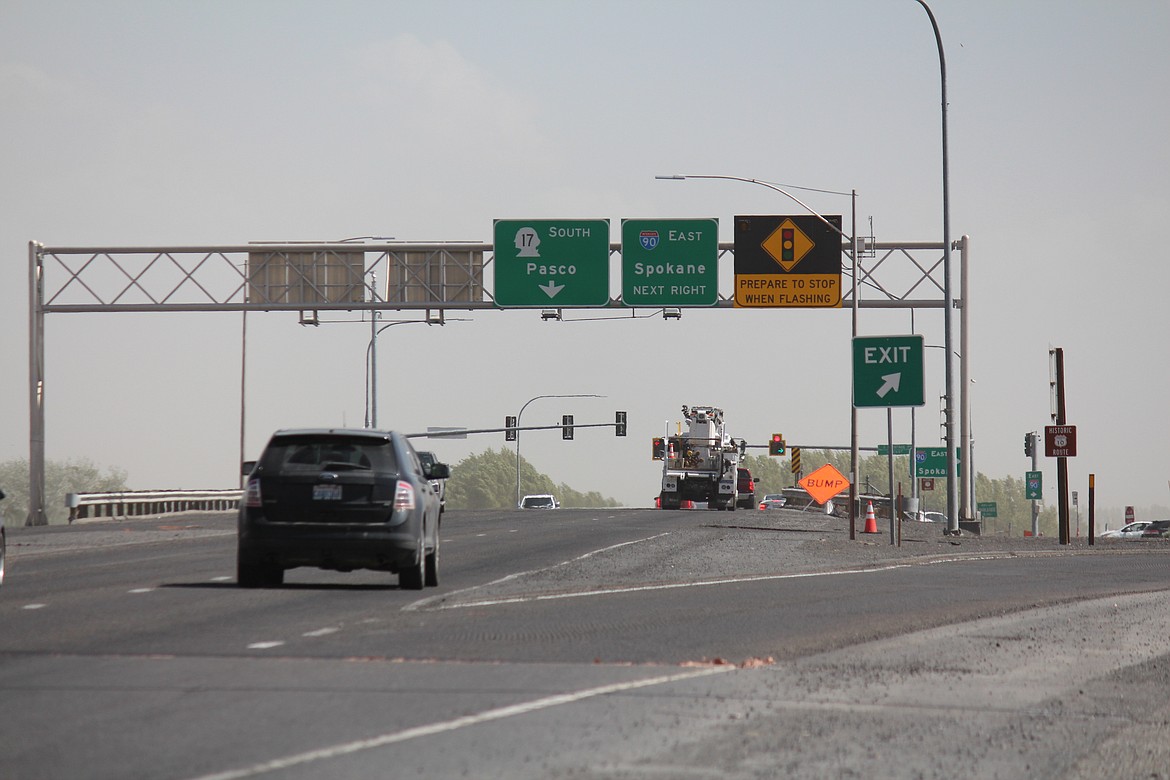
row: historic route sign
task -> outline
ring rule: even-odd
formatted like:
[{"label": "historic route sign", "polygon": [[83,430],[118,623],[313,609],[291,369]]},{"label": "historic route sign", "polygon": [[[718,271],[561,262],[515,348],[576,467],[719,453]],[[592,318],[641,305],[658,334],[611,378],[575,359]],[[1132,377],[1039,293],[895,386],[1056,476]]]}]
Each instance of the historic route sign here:
[{"label": "historic route sign", "polygon": [[703,219],[625,219],[622,223],[622,301],[625,306],[712,306],[718,301],[718,220],[713,218]]},{"label": "historic route sign", "polygon": [[1045,426],[1045,457],[1075,457],[1077,453],[1076,430],[1076,425]]},{"label": "historic route sign", "polygon": [[532,220],[496,220],[494,224],[494,292],[496,304],[502,307],[546,307],[603,306],[609,302],[609,220],[536,219]]},{"label": "historic route sign", "polygon": [[793,216],[735,216],[735,253],[734,262],[735,284],[734,303],[736,307],[840,307],[842,300],[841,268],[843,239],[840,215],[797,215]]},{"label": "historic route sign", "polygon": [[892,407],[921,406],[925,404],[924,361],[924,347],[922,334],[906,335],[853,338],[853,402],[855,407]]}]

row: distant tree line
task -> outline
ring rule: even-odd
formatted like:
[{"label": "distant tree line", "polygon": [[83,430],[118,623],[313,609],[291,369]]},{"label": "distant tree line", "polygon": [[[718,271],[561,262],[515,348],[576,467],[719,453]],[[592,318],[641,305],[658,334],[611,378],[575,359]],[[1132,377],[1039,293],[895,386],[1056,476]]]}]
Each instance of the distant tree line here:
[{"label": "distant tree line", "polygon": [[[446,491],[447,507],[455,509],[494,509],[515,507],[516,501],[516,454],[502,447],[499,451],[490,450],[467,457],[451,467],[451,477],[448,481]],[[521,456],[520,463],[520,496],[535,494],[552,494],[565,507],[608,507],[621,506],[620,502],[594,491],[583,494],[565,484],[557,484],[549,477],[539,472]]]}]

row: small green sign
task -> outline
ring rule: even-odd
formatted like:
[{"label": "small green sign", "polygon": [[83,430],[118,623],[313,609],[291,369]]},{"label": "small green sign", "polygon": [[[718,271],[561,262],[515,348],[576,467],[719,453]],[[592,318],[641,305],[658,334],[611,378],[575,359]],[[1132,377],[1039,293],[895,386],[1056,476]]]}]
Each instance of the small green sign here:
[{"label": "small green sign", "polygon": [[[907,444],[895,444],[893,447],[893,453],[895,456],[902,455],[910,455],[911,445]],[[888,444],[877,444],[877,454],[880,456],[888,456],[890,448]]]},{"label": "small green sign", "polygon": [[603,306],[609,303],[609,220],[534,219],[530,220],[496,220],[494,224],[494,293],[496,304],[501,307],[548,307]]},{"label": "small green sign", "polygon": [[1026,474],[1026,499],[1033,500],[1040,500],[1043,498],[1042,493],[1042,471],[1028,471]]},{"label": "small green sign", "polygon": [[853,338],[853,403],[855,407],[890,407],[921,406],[925,404],[924,362],[923,357],[924,347],[922,334]]},{"label": "small green sign", "polygon": [[712,306],[718,301],[718,220],[713,218],[700,219],[625,219],[622,223],[623,305],[630,306]]},{"label": "small green sign", "polygon": [[976,508],[979,514],[984,518],[997,518],[997,503],[993,501],[994,502],[977,502]]}]

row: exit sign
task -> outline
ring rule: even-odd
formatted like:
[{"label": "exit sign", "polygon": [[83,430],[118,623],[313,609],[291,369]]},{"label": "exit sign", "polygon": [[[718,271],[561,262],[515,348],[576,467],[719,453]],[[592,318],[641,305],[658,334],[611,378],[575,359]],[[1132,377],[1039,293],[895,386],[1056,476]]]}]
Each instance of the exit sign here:
[{"label": "exit sign", "polygon": [[890,407],[923,406],[925,401],[923,357],[924,347],[922,334],[872,337],[853,337],[853,403],[855,407]]}]

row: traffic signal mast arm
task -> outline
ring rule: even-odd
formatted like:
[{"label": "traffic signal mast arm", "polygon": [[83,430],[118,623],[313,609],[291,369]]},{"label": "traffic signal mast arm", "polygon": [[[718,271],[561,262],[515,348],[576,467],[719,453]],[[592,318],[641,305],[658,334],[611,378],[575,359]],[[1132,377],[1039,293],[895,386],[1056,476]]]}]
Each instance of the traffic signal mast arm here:
[{"label": "traffic signal mast arm", "polygon": [[[405,438],[460,438],[470,434],[496,433],[514,431],[551,430],[562,430],[566,426],[559,424],[536,426],[502,427],[478,429],[461,429],[443,432],[435,431],[405,434]],[[616,428],[616,422],[606,423],[574,423],[571,427],[575,429],[588,428],[599,428],[603,427]]]}]

